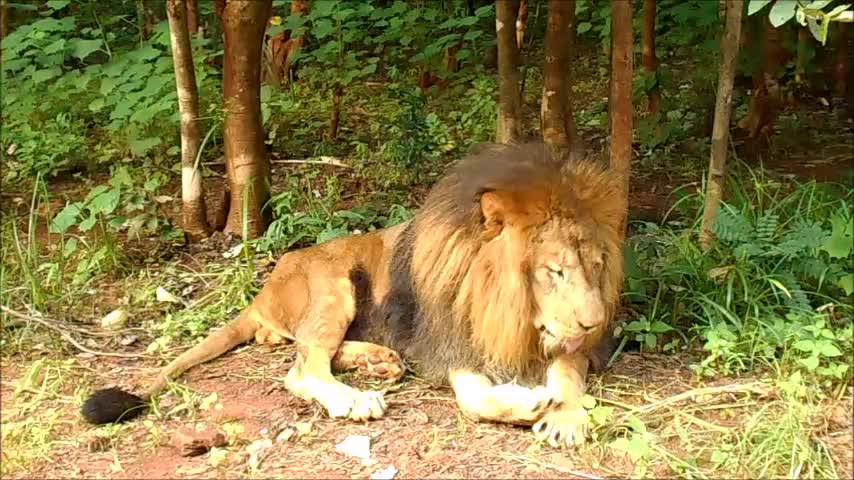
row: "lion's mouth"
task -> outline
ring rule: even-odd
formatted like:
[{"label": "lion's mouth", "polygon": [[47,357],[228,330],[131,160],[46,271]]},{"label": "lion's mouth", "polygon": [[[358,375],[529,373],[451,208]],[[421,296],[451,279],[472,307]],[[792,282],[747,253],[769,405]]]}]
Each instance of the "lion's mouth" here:
[{"label": "lion's mouth", "polygon": [[554,334],[544,325],[540,325],[538,329],[540,333],[541,342],[546,352],[551,354],[560,353],[570,354],[574,352],[582,345],[584,338],[582,335],[574,338],[570,338],[563,336],[558,336]]}]

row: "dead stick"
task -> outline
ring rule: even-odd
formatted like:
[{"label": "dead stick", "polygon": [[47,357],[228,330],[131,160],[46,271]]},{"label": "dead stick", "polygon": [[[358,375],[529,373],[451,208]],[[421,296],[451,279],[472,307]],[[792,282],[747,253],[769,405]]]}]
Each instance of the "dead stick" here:
[{"label": "dead stick", "polygon": [[142,354],[127,354],[111,352],[103,352],[92,350],[84,346],[75,340],[68,334],[57,327],[44,320],[17,312],[4,306],[0,306],[2,311],[14,317],[21,319],[33,321],[43,326],[60,334],[62,338],[75,347],[83,352],[98,356],[105,356],[125,358],[148,358],[149,356]]}]

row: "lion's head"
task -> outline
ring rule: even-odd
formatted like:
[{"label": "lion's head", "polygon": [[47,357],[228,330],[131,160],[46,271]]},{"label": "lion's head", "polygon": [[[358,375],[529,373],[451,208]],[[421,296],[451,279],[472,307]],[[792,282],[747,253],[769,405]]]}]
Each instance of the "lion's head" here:
[{"label": "lion's head", "polygon": [[488,364],[510,371],[524,371],[533,360],[541,360],[561,350],[569,352],[590,347],[601,337],[618,303],[622,278],[621,221],[626,208],[620,196],[621,180],[606,168],[590,161],[563,161],[550,154],[546,146],[532,145],[491,147],[463,161],[434,187],[413,224],[417,239],[412,252],[411,267],[414,290],[425,319],[433,324],[434,335],[468,335],[467,341]]}]

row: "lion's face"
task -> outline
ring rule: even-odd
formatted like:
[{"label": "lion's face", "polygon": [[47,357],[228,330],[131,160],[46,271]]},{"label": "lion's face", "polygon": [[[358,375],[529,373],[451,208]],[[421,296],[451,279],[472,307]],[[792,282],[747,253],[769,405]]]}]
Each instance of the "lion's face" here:
[{"label": "lion's face", "polygon": [[533,233],[531,240],[530,265],[531,287],[538,311],[533,319],[535,328],[539,329],[541,342],[546,354],[552,354],[562,350],[570,354],[582,345],[587,336],[595,334],[606,325],[607,312],[601,286],[605,260],[603,249],[587,238],[577,224],[564,220],[552,220]]}]

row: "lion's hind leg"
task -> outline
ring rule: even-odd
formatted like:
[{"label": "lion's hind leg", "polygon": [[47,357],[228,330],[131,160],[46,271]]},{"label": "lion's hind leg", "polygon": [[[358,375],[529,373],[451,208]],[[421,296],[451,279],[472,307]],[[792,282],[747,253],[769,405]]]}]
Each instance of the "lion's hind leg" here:
[{"label": "lion's hind leg", "polygon": [[294,394],[306,400],[315,400],[322,405],[331,418],[349,418],[353,420],[368,420],[382,417],[387,408],[381,392],[369,391],[362,391],[344,384],[335,378],[332,373],[332,360],[342,343],[355,311],[355,301],[352,295],[352,289],[345,285],[346,280],[342,280],[338,288],[322,289],[313,292],[314,302],[296,330],[295,340],[297,347],[297,357],[286,378],[285,387]]},{"label": "lion's hind leg", "polygon": [[355,370],[367,376],[393,382],[401,378],[405,372],[405,368],[399,354],[390,348],[372,343],[357,341],[343,341],[332,360],[332,367],[333,371],[341,372]]},{"label": "lion's hind leg", "polygon": [[465,414],[478,420],[484,420],[518,425],[529,426],[538,421],[545,413],[559,406],[559,402],[551,391],[542,386],[530,388],[512,383],[495,385],[485,376],[465,370],[453,370],[449,376],[450,382],[455,394],[458,406]]}]

